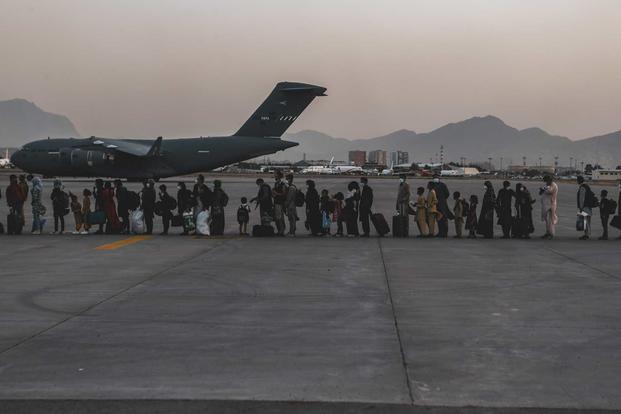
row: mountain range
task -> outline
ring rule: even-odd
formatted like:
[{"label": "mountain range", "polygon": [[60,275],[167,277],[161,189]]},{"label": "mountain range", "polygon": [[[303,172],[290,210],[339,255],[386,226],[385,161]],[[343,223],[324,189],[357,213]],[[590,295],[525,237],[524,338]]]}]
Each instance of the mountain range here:
[{"label": "mountain range", "polygon": [[349,140],[341,138],[335,138],[317,131],[307,130],[285,135],[285,139],[301,144],[276,156],[280,159],[300,160],[305,155],[308,160],[329,159],[333,156],[339,160],[347,160],[349,150],[385,150],[389,152],[399,150],[409,152],[410,162],[426,162],[439,160],[442,145],[445,162],[453,161],[460,162],[461,157],[465,157],[467,162],[487,162],[490,157],[494,166],[498,168],[502,157],[504,167],[511,165],[521,165],[525,156],[527,165],[540,165],[539,156],[543,165],[554,165],[554,156],[558,156],[559,166],[569,166],[570,157],[579,162],[596,163],[606,167],[614,168],[621,163],[621,131],[576,141],[560,136],[552,135],[539,128],[517,129],[506,124],[499,118],[492,116],[472,118],[447,125],[426,133],[417,133],[411,130],[399,130],[383,136],[369,139]]},{"label": "mountain range", "polygon": [[[526,157],[527,165],[538,165],[540,156],[542,165],[553,165],[556,155],[560,166],[568,166],[571,157],[579,162],[596,163],[612,169],[621,164],[621,131],[576,141],[560,136],[552,135],[539,128],[517,129],[506,124],[501,119],[491,116],[476,117],[443,126],[430,132],[422,133],[404,129],[379,137],[354,140],[333,137],[317,131],[309,130],[286,134],[283,139],[297,142],[301,145],[271,156],[271,160],[284,160],[297,161],[305,157],[309,160],[326,160],[334,157],[338,160],[347,160],[349,150],[385,150],[389,152],[399,150],[409,152],[410,162],[426,162],[439,160],[442,145],[445,162],[452,161],[459,162],[463,156],[467,162],[481,163],[492,157],[492,164],[498,168],[502,157],[504,166],[522,164],[522,157]],[[46,112],[31,102],[21,99],[0,101],[0,147],[20,146],[31,140],[52,137],[80,137],[75,127],[67,117]]]},{"label": "mountain range", "polygon": [[65,138],[66,137],[80,137],[71,121],[67,117],[46,112],[41,109],[33,103],[23,99],[13,99],[6,101],[0,101],[0,147],[20,146],[29,141],[36,139],[41,139],[49,137]]}]

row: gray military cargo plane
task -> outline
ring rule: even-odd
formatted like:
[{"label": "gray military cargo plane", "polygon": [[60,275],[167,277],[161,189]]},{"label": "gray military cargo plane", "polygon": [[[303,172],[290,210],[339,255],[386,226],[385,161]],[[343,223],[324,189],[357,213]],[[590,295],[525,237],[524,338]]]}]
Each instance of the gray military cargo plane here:
[{"label": "gray military cargo plane", "polygon": [[133,139],[113,139],[94,137],[83,139],[47,139],[34,141],[25,145],[11,157],[11,162],[26,172],[52,176],[127,178],[134,180],[151,178],[156,179],[211,170],[238,162],[273,153],[298,145],[297,143],[280,140],[282,135],[316,96],[325,96],[326,88],[302,83],[282,82],[277,84],[273,91],[252,115],[234,135],[223,137],[207,137],[163,140],[161,136],[153,141]]}]

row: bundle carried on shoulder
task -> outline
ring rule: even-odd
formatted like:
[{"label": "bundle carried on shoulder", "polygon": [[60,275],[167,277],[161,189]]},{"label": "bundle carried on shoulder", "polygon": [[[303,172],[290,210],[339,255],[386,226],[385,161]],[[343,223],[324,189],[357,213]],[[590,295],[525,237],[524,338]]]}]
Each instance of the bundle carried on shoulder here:
[{"label": "bundle carried on shoulder", "polygon": [[146,227],[144,219],[144,214],[142,210],[137,209],[131,213],[130,218],[130,230],[132,234],[144,234],[146,231]]}]

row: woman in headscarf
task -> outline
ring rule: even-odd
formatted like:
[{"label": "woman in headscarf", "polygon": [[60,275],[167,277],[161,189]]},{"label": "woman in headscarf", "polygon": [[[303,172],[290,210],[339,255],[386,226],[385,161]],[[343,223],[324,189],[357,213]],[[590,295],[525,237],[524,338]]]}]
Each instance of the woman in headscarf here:
[{"label": "woman in headscarf", "polygon": [[114,198],[115,198],[115,194],[114,189],[110,181],[106,181],[103,188],[101,196],[102,200],[103,207],[106,217],[106,223],[105,230],[106,234],[118,233],[121,229],[121,225],[120,221],[118,217],[117,210]]},{"label": "woman in headscarf", "polygon": [[535,202],[527,188],[520,183],[516,184],[515,196],[516,220],[516,229],[513,230],[514,237],[527,239],[530,238],[530,234],[534,232],[534,228],[532,216],[532,204]]},{"label": "woman in headscarf", "polygon": [[305,197],[306,215],[306,223],[308,228],[313,236],[322,235],[322,217],[320,209],[320,197],[316,189],[315,181],[311,180],[306,180],[307,189]]},{"label": "woman in headscarf", "polygon": [[558,221],[557,208],[558,187],[556,183],[554,183],[552,176],[546,175],[544,178],[545,186],[540,189],[539,193],[541,197],[541,213],[542,219],[546,224],[546,233],[541,237],[544,239],[552,239],[555,234],[555,227]]},{"label": "woman in headscarf", "polygon": [[45,220],[41,218],[46,214],[46,209],[42,202],[42,193],[43,191],[41,179],[38,177],[34,177],[32,181],[31,197],[31,201],[33,218],[32,230],[32,234],[41,234],[45,223]]},{"label": "woman in headscarf", "polygon": [[486,180],[484,184],[485,192],[483,199],[477,229],[477,233],[481,235],[485,238],[493,239],[494,217],[494,211],[496,207],[496,196],[491,182]]}]

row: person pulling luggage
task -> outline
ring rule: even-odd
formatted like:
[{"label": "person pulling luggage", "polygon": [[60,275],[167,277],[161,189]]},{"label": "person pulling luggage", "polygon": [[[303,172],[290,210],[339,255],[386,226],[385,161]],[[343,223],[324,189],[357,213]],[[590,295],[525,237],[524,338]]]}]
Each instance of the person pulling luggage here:
[{"label": "person pulling luggage", "polygon": [[372,213],[373,197],[374,199],[372,188],[368,184],[368,177],[361,177],[360,182],[362,187],[361,189],[359,209],[359,217],[362,227],[363,232],[362,237],[369,237],[370,231],[370,217]]}]

